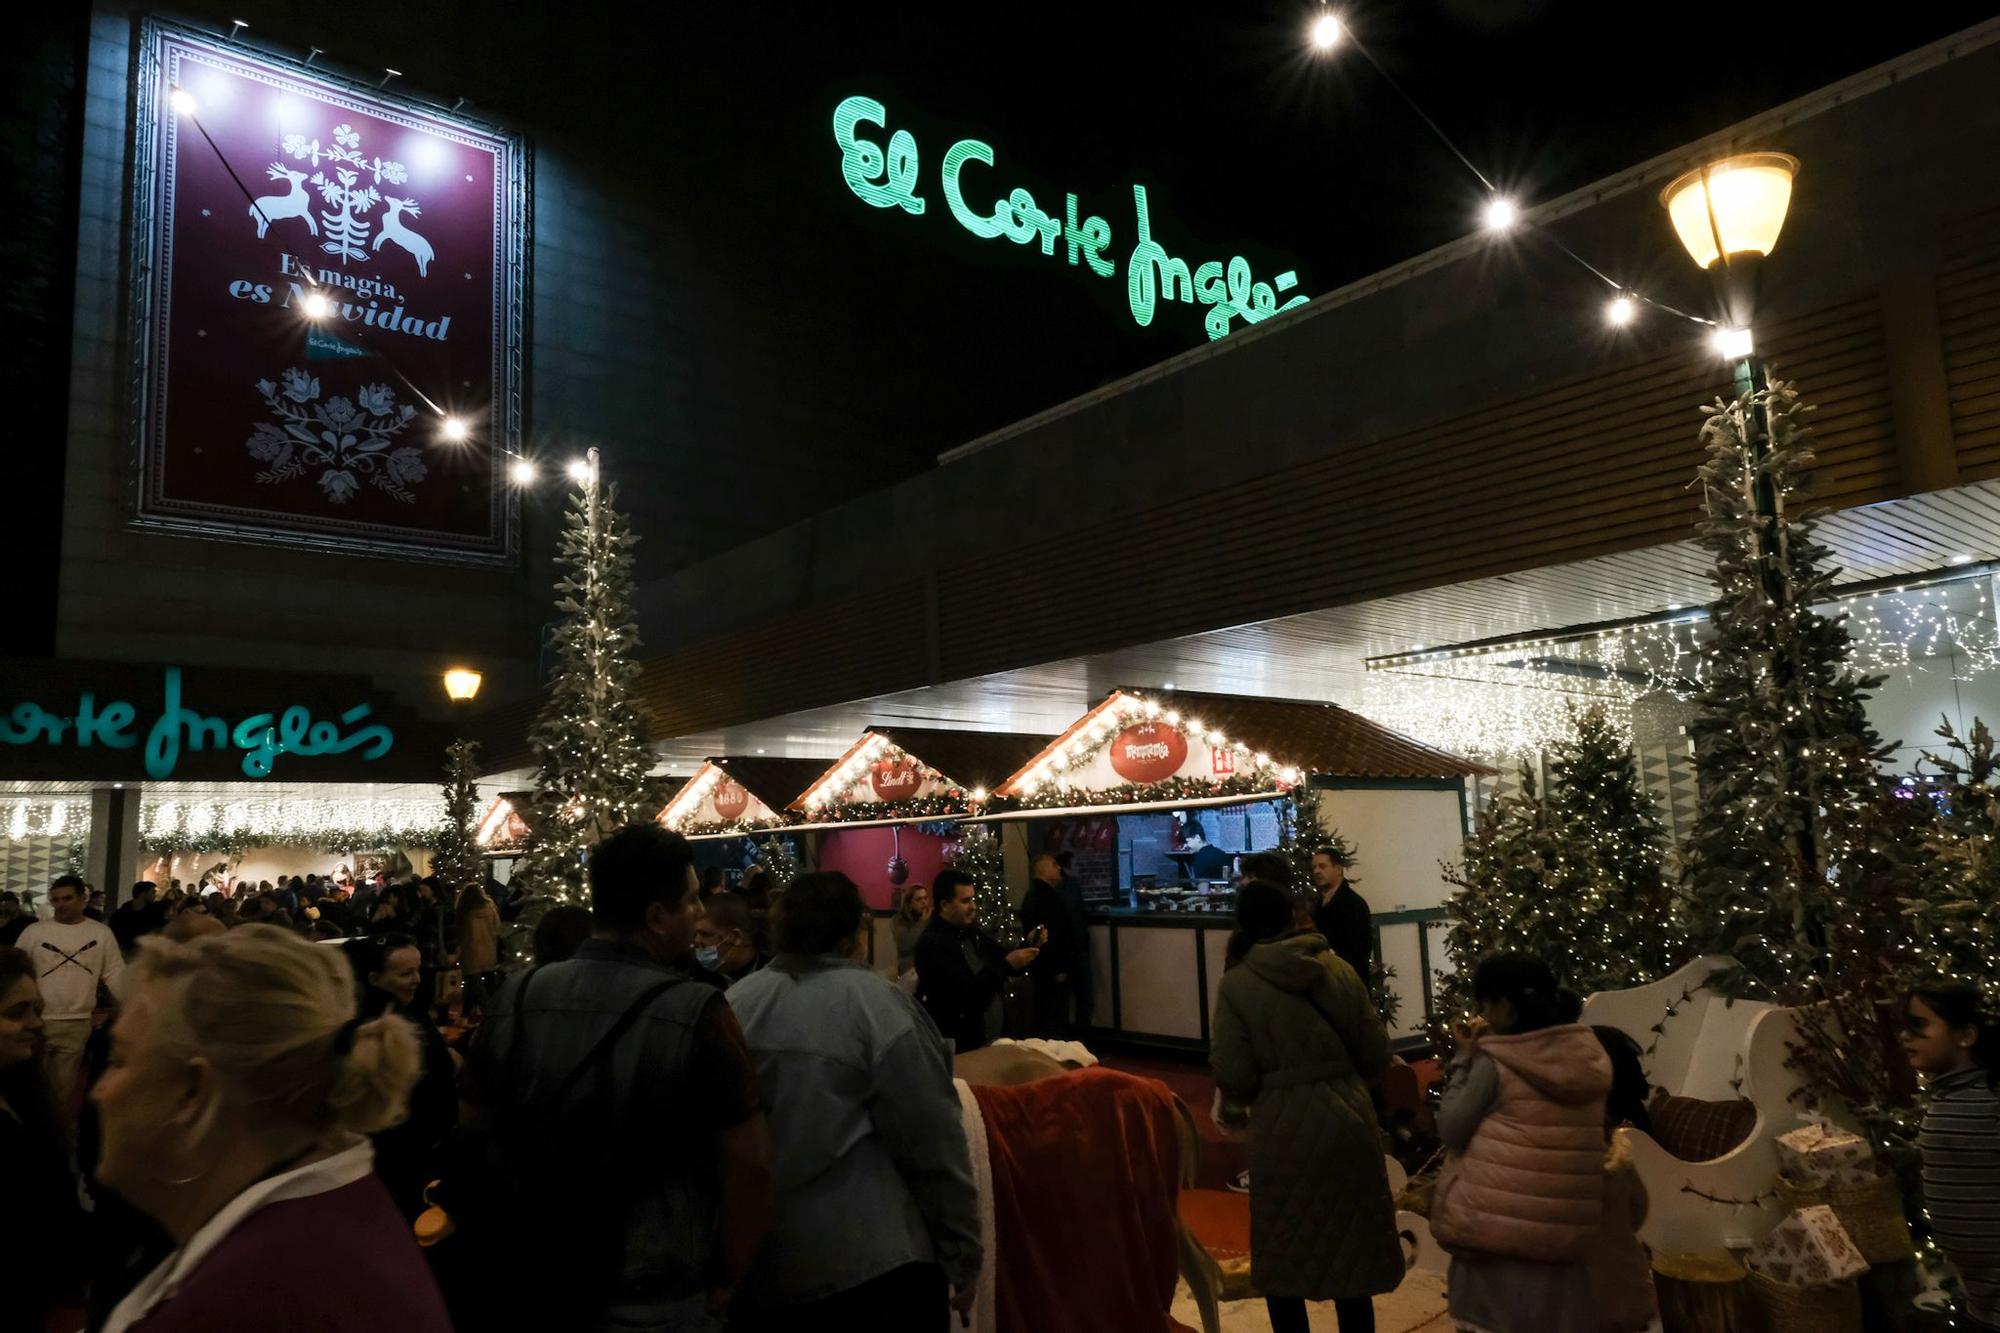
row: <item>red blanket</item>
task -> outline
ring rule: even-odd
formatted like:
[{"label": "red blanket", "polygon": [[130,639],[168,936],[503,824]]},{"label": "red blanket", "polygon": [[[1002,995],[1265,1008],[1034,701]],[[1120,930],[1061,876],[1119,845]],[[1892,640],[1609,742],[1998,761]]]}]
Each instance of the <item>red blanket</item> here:
[{"label": "red blanket", "polygon": [[1169,1314],[1177,1279],[1175,1218],[1180,1146],[1172,1097],[1162,1083],[1098,1067],[1009,1088],[974,1088],[987,1131],[992,1169],[997,1235],[997,1317],[1000,1333],[1142,1333],[1146,1330],[1185,1330]]}]

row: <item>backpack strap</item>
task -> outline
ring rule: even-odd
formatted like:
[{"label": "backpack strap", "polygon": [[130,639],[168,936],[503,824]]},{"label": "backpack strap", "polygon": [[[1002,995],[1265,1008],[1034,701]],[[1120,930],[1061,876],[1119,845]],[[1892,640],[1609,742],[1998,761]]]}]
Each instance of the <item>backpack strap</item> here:
[{"label": "backpack strap", "polygon": [[654,1002],[657,998],[673,987],[682,984],[685,978],[669,977],[648,988],[634,1000],[555,1090],[550,1099],[552,1105],[559,1104],[585,1074],[614,1049],[619,1040]]}]

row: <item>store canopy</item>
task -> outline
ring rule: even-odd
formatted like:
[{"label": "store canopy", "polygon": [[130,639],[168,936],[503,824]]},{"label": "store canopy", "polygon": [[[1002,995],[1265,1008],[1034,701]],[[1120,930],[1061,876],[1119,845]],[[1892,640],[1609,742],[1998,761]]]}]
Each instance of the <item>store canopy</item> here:
[{"label": "store canopy", "polygon": [[827,823],[893,823],[964,816],[978,812],[1001,782],[1049,744],[1051,736],[1029,734],[872,726],[791,804],[790,810],[811,825]]},{"label": "store canopy", "polygon": [[1280,795],[1308,777],[1360,780],[1457,780],[1494,770],[1403,736],[1333,704],[1202,693],[1120,689],[1112,693],[1010,775],[993,793],[1027,810],[1114,805],[1189,805]]},{"label": "store canopy", "polygon": [[759,756],[710,757],[658,814],[658,823],[689,836],[723,836],[774,830],[794,822],[784,813],[797,797],[823,773],[823,761]]}]

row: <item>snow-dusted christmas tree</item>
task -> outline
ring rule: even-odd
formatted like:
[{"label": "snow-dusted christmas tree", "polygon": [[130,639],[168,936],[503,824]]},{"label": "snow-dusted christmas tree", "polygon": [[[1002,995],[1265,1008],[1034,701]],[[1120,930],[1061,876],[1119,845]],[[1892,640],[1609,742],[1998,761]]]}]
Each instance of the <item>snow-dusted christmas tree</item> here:
[{"label": "snow-dusted christmas tree", "polygon": [[443,791],[445,803],[444,821],[433,848],[432,871],[444,879],[453,894],[467,882],[482,878],[481,860],[474,842],[475,826],[479,816],[477,786],[477,742],[458,740],[447,747],[447,763]]},{"label": "snow-dusted christmas tree", "polygon": [[1447,877],[1459,887],[1447,906],[1453,921],[1446,943],[1457,971],[1440,979],[1439,1011],[1450,1019],[1470,1010],[1469,979],[1479,959],[1492,951],[1524,952],[1547,962],[1562,984],[1582,996],[1598,990],[1627,988],[1657,979],[1688,955],[1672,916],[1660,866],[1667,841],[1654,798],[1644,790],[1632,751],[1601,709],[1593,708],[1575,718],[1575,734],[1553,746],[1548,757],[1553,780],[1544,794],[1531,767],[1523,766],[1519,793],[1503,798],[1482,814],[1459,867],[1447,868]]},{"label": "snow-dusted christmas tree", "polygon": [[638,672],[635,651],[639,643],[631,605],[637,539],[616,509],[616,488],[600,489],[594,449],[579,491],[572,495],[558,554],[557,610],[562,614],[552,640],[557,660],[547,699],[529,737],[539,761],[534,802],[537,817],[521,872],[535,892],[563,901],[583,901],[588,897],[583,864],[590,847],[643,811],[648,802],[646,774],[652,763],[644,717],[631,695]]}]

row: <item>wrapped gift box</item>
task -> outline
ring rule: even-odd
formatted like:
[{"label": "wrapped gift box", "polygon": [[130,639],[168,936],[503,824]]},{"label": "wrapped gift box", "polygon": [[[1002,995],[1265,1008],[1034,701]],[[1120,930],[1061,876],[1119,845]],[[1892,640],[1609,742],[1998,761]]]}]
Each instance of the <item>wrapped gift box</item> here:
[{"label": "wrapped gift box", "polygon": [[1814,1287],[1830,1284],[1866,1271],[1869,1266],[1830,1206],[1816,1205],[1795,1210],[1745,1255],[1744,1261],[1747,1268],[1774,1282],[1793,1287]]},{"label": "wrapped gift box", "polygon": [[1784,1173],[1799,1183],[1807,1185],[1864,1185],[1877,1174],[1869,1145],[1860,1137],[1824,1124],[1814,1123],[1781,1135],[1775,1140]]}]

